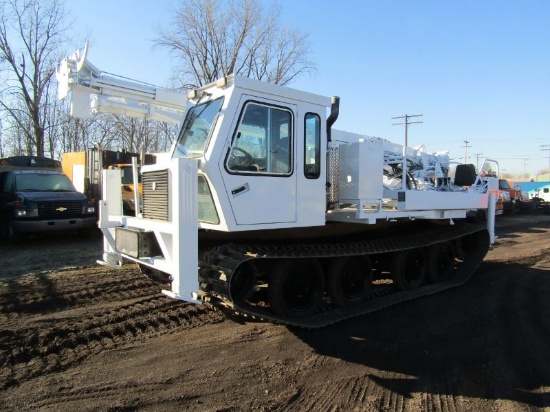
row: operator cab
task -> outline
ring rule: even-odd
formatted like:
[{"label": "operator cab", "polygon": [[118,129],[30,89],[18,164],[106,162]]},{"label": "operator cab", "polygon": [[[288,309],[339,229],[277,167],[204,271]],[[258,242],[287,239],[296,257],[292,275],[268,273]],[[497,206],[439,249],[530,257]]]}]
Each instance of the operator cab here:
[{"label": "operator cab", "polygon": [[[325,174],[326,140],[322,138],[327,109],[330,105],[330,99],[316,95],[236,76],[228,76],[221,86],[215,83],[193,92],[188,101],[195,104],[188,111],[172,154],[174,158],[182,157],[199,159],[199,190],[204,187],[211,199],[198,208],[200,227],[228,231],[236,231],[325,225]],[[218,219],[201,219],[201,209],[215,210]],[[212,187],[224,187],[225,191],[212,191]],[[199,191],[199,204],[205,191]]]}]

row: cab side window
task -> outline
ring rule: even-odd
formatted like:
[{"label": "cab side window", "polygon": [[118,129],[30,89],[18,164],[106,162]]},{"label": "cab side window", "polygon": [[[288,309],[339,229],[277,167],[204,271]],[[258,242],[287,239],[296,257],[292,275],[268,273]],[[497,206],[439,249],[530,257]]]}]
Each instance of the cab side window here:
[{"label": "cab side window", "polygon": [[312,113],[307,113],[305,117],[304,156],[304,174],[307,179],[317,179],[320,175],[320,124],[321,124],[319,115]]},{"label": "cab side window", "polygon": [[0,192],[5,193],[9,193],[13,192],[14,188],[13,187],[14,182],[14,178],[13,174],[9,173],[0,173]]},{"label": "cab side window", "polygon": [[293,163],[292,146],[292,112],[280,107],[276,107],[254,102],[248,102],[244,107],[240,122],[234,135],[232,145],[226,164],[228,171],[236,173],[245,172],[257,174],[270,174],[291,175]]}]

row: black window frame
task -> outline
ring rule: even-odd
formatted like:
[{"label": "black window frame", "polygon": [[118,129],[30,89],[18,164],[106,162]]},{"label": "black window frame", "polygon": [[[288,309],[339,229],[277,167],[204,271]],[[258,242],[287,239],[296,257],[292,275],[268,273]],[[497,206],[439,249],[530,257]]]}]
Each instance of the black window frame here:
[{"label": "black window frame", "polygon": [[[235,175],[260,176],[269,176],[286,178],[291,177],[294,173],[294,142],[295,136],[294,129],[295,115],[293,109],[287,106],[274,104],[269,102],[260,101],[251,99],[244,102],[240,111],[239,118],[231,139],[231,143],[227,151],[224,161],[224,167],[228,174]],[[274,109],[284,111],[290,113],[289,132],[289,171],[284,173],[265,172],[260,170],[239,170],[231,169],[228,164],[234,144],[247,109],[250,104],[255,104],[260,106],[264,106],[270,109]]]},{"label": "black window frame", "polygon": [[[304,176],[308,179],[314,180],[319,178],[321,174],[321,126],[322,128],[321,118],[319,114],[314,112],[307,112],[304,116],[304,149],[303,168]],[[308,123],[308,119],[313,118],[317,119],[315,133],[316,133],[315,138],[315,163],[311,164],[307,163],[308,157],[307,141]],[[312,173],[310,165],[311,166],[316,167]]]}]

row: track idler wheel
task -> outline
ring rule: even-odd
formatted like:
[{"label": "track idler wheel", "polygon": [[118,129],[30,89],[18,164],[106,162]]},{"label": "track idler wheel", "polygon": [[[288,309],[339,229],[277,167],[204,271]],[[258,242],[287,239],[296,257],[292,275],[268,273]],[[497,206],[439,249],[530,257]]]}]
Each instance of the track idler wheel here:
[{"label": "track idler wheel", "polygon": [[422,284],[427,272],[427,257],[424,249],[418,248],[395,252],[391,267],[391,271],[394,284],[399,290],[406,290],[418,288]]},{"label": "track idler wheel", "polygon": [[428,261],[427,272],[428,279],[434,282],[439,282],[449,278],[454,273],[455,267],[455,261],[456,255],[454,247],[451,242],[443,242],[430,246],[427,251],[427,257]]},{"label": "track idler wheel", "polygon": [[330,296],[335,305],[341,307],[347,306],[359,303],[364,301],[372,289],[373,269],[372,263],[368,257],[356,256],[350,257],[343,257],[332,260],[328,268],[327,275],[327,285]]},{"label": "track idler wheel", "polygon": [[323,270],[318,261],[314,259],[289,259],[279,262],[269,277],[268,293],[271,310],[277,315],[291,318],[294,317],[306,317],[316,312],[322,300],[325,286]]},{"label": "track idler wheel", "polygon": [[463,237],[458,244],[459,258],[466,259],[466,258],[480,249],[486,248],[490,241],[489,234],[487,230],[481,230],[481,231],[473,233]]}]

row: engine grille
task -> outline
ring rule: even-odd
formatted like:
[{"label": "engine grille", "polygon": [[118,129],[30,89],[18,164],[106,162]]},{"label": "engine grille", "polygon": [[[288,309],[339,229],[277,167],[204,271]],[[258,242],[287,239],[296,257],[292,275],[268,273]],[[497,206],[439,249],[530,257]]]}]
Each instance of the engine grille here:
[{"label": "engine grille", "polygon": [[142,212],[144,218],[161,220],[165,221],[169,221],[169,203],[170,203],[168,187],[169,187],[169,179],[168,170],[163,170],[159,171],[144,172],[142,175],[143,207]]},{"label": "engine grille", "polygon": [[69,201],[57,201],[53,202],[38,202],[38,212],[40,217],[49,218],[71,218],[78,217],[82,215],[82,202],[78,201],[71,202]]}]

